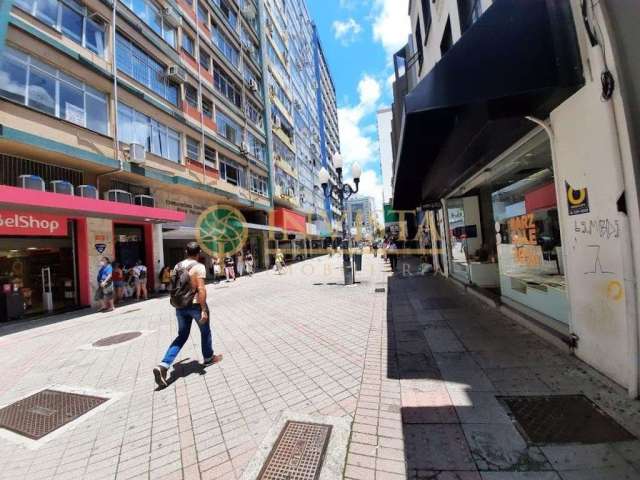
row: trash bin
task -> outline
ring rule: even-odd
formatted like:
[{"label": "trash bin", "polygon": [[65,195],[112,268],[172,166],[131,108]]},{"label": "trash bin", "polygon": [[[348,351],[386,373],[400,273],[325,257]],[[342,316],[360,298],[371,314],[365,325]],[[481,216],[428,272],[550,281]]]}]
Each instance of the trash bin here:
[{"label": "trash bin", "polygon": [[358,253],[354,255],[354,259],[356,271],[362,271],[362,256],[364,256],[360,253]]}]

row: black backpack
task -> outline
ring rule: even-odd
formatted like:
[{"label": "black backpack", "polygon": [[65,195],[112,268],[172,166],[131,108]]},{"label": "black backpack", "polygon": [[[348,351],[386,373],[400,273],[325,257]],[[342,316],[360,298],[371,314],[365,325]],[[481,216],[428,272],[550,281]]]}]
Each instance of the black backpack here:
[{"label": "black backpack", "polygon": [[192,285],[190,270],[199,262],[193,261],[187,264],[183,264],[180,268],[176,268],[171,277],[170,288],[170,302],[173,307],[178,308],[184,308],[192,305],[196,292]]}]

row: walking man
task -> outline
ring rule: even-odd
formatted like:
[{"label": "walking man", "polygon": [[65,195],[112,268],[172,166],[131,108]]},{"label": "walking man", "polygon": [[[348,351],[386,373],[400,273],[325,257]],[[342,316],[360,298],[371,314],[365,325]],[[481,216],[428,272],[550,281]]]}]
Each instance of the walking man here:
[{"label": "walking man", "polygon": [[395,239],[391,239],[389,244],[388,251],[387,255],[388,255],[390,262],[392,271],[396,272],[398,261],[398,248]]},{"label": "walking man", "polygon": [[209,310],[206,302],[207,296],[205,285],[206,269],[204,265],[200,260],[201,250],[197,242],[191,242],[187,244],[186,251],[187,258],[176,265],[172,272],[170,288],[171,296],[171,303],[176,309],[176,314],[178,325],[178,335],[169,347],[162,361],[153,371],[157,385],[162,388],[167,387],[167,372],[189,337],[192,321],[196,321],[200,330],[203,361],[204,367],[222,361],[223,355],[214,355],[212,343],[212,334],[210,326]]}]

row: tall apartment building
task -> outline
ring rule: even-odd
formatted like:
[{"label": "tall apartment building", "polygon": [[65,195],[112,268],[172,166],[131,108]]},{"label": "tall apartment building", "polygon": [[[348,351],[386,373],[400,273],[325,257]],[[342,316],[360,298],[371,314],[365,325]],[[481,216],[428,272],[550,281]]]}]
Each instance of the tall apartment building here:
[{"label": "tall apartment building", "polygon": [[339,150],[339,139],[337,133],[337,111],[335,91],[315,26],[311,20],[304,0],[294,0],[286,3],[281,0],[265,0],[265,49],[267,61],[265,67],[265,78],[269,94],[268,103],[274,166],[274,215],[282,220],[289,236],[277,245],[290,249],[293,256],[313,246],[312,241],[334,234],[325,219],[331,219],[340,212],[331,213],[330,204],[326,203],[321,190],[317,188],[317,174],[322,167],[330,163],[331,154]]},{"label": "tall apartment building", "polygon": [[346,201],[346,206],[347,224],[351,230],[351,234],[357,241],[364,240],[373,240],[376,233],[377,226],[374,198],[366,196],[355,196]]},{"label": "tall apartment building", "polygon": [[[6,41],[0,59],[0,218],[0,284],[9,285],[33,313],[91,303],[98,257],[107,256],[129,265],[140,259],[149,266],[151,283],[157,279],[158,268],[182,258],[184,242],[196,239],[196,222],[201,213],[213,206],[223,204],[237,208],[245,217],[248,236],[245,248],[250,248],[261,266],[268,266],[268,235],[281,235],[299,224],[282,214],[269,217],[274,207],[284,204],[303,214],[315,206],[310,168],[300,181],[298,162],[321,159],[303,140],[316,138],[297,129],[319,132],[313,62],[314,30],[311,22],[299,32],[308,44],[309,74],[302,81],[307,88],[295,94],[289,76],[292,58],[272,31],[274,25],[293,25],[292,12],[274,11],[266,33],[260,20],[267,10],[261,0],[162,0],[122,0],[113,5],[96,0],[15,1],[9,14]],[[300,122],[294,114],[295,100],[308,109]],[[52,302],[44,293],[42,277],[48,283],[51,276]],[[301,240],[310,236],[306,217],[301,224]],[[287,6],[305,13],[304,3]],[[297,42],[286,39],[290,49]],[[275,63],[282,60],[283,72]]]}]

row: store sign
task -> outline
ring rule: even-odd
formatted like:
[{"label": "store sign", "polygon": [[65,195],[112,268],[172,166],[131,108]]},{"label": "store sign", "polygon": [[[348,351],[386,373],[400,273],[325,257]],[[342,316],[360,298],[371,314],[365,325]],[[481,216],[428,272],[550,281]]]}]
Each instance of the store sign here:
[{"label": "store sign", "polygon": [[67,221],[66,217],[30,212],[22,212],[0,211],[0,235],[25,236],[67,236],[68,232]]},{"label": "store sign", "polygon": [[508,224],[511,241],[515,246],[515,262],[522,266],[536,267],[542,265],[542,259],[539,253],[540,248],[537,243],[537,228],[535,223],[533,214],[528,214],[509,219]]},{"label": "store sign", "polygon": [[94,245],[96,250],[99,254],[102,254],[106,249],[107,245],[103,243],[99,243]]}]

